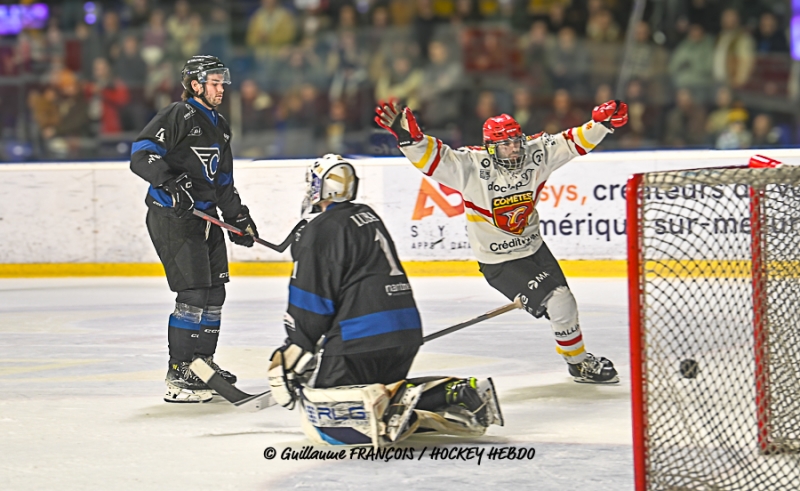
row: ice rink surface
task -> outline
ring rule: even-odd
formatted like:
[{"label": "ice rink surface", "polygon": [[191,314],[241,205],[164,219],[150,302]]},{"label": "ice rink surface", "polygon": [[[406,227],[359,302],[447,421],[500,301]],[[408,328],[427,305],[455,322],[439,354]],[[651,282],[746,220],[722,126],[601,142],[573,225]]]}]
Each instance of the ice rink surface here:
[{"label": "ice rink surface", "polygon": [[[167,360],[166,323],[175,301],[163,278],[79,278],[71,279],[0,279],[0,490],[178,489],[195,490],[268,490],[299,489],[358,490],[520,489],[543,491],[586,489],[620,491],[633,489],[626,286],[624,280],[574,279],[569,281],[578,301],[587,350],[613,360],[622,378],[618,386],[593,386],[573,383],[555,350],[549,324],[517,310],[423,345],[410,374],[493,377],[507,424],[491,427],[482,439],[412,438],[405,447],[414,449],[415,460],[281,461],[280,454],[287,446],[297,450],[308,443],[300,429],[298,413],[276,406],[257,412],[241,411],[217,396],[208,404],[172,405],[162,401]],[[239,376],[238,387],[251,392],[265,390],[267,358],[284,337],[282,318],[287,299],[287,278],[235,278],[229,283],[216,361]],[[426,334],[481,314],[508,302],[480,278],[411,278]],[[430,460],[431,446],[485,448],[483,461]],[[535,448],[535,457],[528,461],[488,460],[489,450],[505,446]],[[279,457],[267,461],[262,454],[267,447],[275,447]],[[429,455],[418,458],[425,446]]]}]

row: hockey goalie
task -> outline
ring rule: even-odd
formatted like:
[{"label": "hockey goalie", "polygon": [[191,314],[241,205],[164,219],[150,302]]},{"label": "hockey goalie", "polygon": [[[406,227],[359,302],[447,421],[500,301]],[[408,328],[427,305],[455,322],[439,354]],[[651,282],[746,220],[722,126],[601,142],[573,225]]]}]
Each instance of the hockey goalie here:
[{"label": "hockey goalie", "polygon": [[293,271],[289,286],[289,300],[284,322],[288,338],[284,346],[275,351],[271,359],[269,378],[272,395],[279,404],[290,409],[298,407],[304,431],[312,442],[322,444],[387,446],[398,442],[417,432],[436,432],[444,434],[472,436],[482,435],[490,424],[504,424],[491,379],[479,381],[474,378],[442,377],[408,378],[408,372],[422,342],[422,327],[412,290],[389,233],[378,214],[367,205],[354,202],[359,180],[352,164],[337,155],[328,154],[315,162],[307,172],[307,195],[304,202],[304,214],[314,218],[297,233],[292,247]]}]

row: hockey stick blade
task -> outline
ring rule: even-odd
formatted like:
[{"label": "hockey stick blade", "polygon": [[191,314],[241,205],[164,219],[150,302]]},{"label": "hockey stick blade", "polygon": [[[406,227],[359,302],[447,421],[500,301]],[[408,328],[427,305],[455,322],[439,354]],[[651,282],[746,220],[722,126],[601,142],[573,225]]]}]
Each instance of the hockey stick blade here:
[{"label": "hockey stick blade", "polygon": [[276,403],[269,390],[255,395],[249,394],[240,390],[227,382],[221,377],[203,360],[199,358],[193,361],[190,366],[191,370],[212,389],[225,399],[230,402],[235,406],[255,410],[260,410],[276,404]]},{"label": "hockey stick blade", "polygon": [[524,307],[524,306],[519,295],[513,302],[498,308],[494,309],[467,321],[460,323],[424,337],[422,342],[427,342],[438,338],[445,335],[473,325],[513,310],[519,309]]},{"label": "hockey stick blade", "polygon": [[[255,242],[265,246],[278,252],[282,252],[286,250],[291,243],[296,232],[308,222],[304,219],[295,225],[291,231],[281,244],[276,245],[259,238],[254,238]],[[238,235],[246,235],[241,230],[205,213],[194,208],[192,211],[194,215],[222,228]]]}]

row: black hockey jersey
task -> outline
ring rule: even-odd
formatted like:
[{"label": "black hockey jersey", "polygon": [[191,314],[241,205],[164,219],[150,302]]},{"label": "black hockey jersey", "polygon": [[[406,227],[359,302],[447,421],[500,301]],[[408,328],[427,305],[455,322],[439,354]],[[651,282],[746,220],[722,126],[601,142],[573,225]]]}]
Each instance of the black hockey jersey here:
[{"label": "black hockey jersey", "polygon": [[383,223],[368,205],[346,202],[334,204],[305,226],[297,235],[292,247],[294,267],[289,289],[289,303],[285,319],[287,333],[292,342],[312,352],[321,338],[325,336],[325,355],[353,354],[401,346],[418,346],[422,344],[421,322],[408,279],[398,259],[393,241]]},{"label": "black hockey jersey", "polygon": [[191,194],[198,210],[216,212],[212,209],[218,206],[226,217],[239,215],[241,202],[234,187],[232,155],[230,144],[231,132],[226,120],[215,111],[206,108],[193,99],[185,102],[176,102],[161,110],[141,132],[131,150],[131,170],[151,184],[145,201],[149,207],[157,209],[170,209],[173,205],[171,196],[159,187],[170,178],[176,177],[186,172],[192,181]]}]

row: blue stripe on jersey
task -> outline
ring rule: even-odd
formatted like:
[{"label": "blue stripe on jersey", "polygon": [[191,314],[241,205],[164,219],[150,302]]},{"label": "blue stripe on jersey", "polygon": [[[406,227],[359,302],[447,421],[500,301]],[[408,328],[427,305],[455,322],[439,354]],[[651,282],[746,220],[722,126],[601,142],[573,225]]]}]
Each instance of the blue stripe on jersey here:
[{"label": "blue stripe on jersey", "polygon": [[217,186],[225,186],[231,184],[233,181],[232,173],[218,173],[215,180]]},{"label": "blue stripe on jersey", "polygon": [[173,314],[171,314],[169,320],[169,326],[181,329],[200,331],[200,323],[194,323],[177,317]]},{"label": "blue stripe on jersey", "polygon": [[291,285],[289,287],[289,303],[301,309],[321,315],[329,316],[335,314],[335,306],[333,301]]},{"label": "blue stripe on jersey", "polygon": [[342,339],[346,341],[405,330],[421,329],[421,322],[418,310],[413,307],[400,309],[379,312],[341,321],[340,324],[342,335]]},{"label": "blue stripe on jersey", "polygon": [[215,126],[217,126],[218,120],[218,116],[216,111],[207,109],[207,108],[193,98],[186,101],[199,109],[212,121]]},{"label": "blue stripe on jersey", "polygon": [[173,201],[171,195],[165,191],[159,188],[155,188],[151,185],[148,190],[148,194],[156,200],[160,204],[165,207],[173,207]]},{"label": "blue stripe on jersey", "polygon": [[136,152],[141,151],[149,151],[157,154],[162,157],[166,155],[167,152],[165,148],[161,146],[150,140],[142,140],[133,143],[131,149],[131,156],[133,156]]},{"label": "blue stripe on jersey", "polygon": [[[156,200],[160,204],[165,207],[169,208],[173,207],[173,201],[171,195],[162,189],[158,188],[155,188],[151,185],[148,190],[148,194]],[[215,206],[215,203],[210,201],[195,201],[194,206],[198,210],[204,211]]]}]

